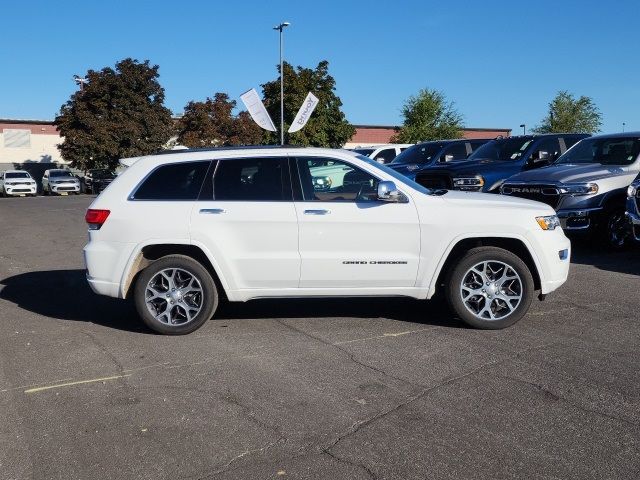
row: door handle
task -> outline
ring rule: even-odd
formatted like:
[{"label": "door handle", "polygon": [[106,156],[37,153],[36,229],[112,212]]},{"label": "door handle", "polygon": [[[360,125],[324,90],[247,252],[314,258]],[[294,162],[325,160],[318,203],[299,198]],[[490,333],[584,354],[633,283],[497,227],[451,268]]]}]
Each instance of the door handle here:
[{"label": "door handle", "polygon": [[330,213],[330,210],[322,209],[311,209],[307,210],[304,210],[304,214],[311,215],[325,215]]},{"label": "door handle", "polygon": [[200,208],[199,213],[204,214],[222,214],[226,213],[226,210],[219,208],[214,208],[212,209],[201,209]]}]

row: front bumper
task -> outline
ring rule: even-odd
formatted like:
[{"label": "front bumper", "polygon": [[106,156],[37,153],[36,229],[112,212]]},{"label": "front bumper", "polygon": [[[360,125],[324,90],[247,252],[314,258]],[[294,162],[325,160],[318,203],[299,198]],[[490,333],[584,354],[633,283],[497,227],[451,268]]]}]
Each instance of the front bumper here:
[{"label": "front bumper", "polygon": [[24,184],[20,185],[9,185],[5,184],[4,189],[6,194],[15,196],[26,195],[35,195],[37,192],[37,185],[28,185]]},{"label": "front bumper", "polygon": [[566,282],[569,273],[571,254],[571,243],[560,227],[550,231],[541,231],[532,232],[530,239],[534,247],[533,251],[536,253],[541,286],[541,293],[546,294],[550,293]]},{"label": "front bumper", "polygon": [[69,193],[80,193],[80,183],[60,183],[58,184],[50,184],[50,188],[51,192],[58,194]]},{"label": "front bumper", "polygon": [[638,208],[638,202],[640,202],[640,198],[634,197],[627,197],[627,208],[626,213],[629,220],[632,228],[632,232],[635,240],[640,241],[640,211]]},{"label": "front bumper", "polygon": [[584,231],[591,230],[595,224],[595,217],[599,215],[603,210],[602,206],[597,208],[575,209],[565,209],[557,211],[557,216],[559,217],[563,230],[570,231]]}]

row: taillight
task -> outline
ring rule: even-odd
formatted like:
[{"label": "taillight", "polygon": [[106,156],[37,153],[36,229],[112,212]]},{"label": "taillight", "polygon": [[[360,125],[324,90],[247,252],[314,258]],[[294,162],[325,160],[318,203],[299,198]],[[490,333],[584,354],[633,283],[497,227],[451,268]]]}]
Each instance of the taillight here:
[{"label": "taillight", "polygon": [[110,213],[110,210],[88,209],[86,213],[85,218],[90,230],[99,230],[103,224],[104,224]]}]

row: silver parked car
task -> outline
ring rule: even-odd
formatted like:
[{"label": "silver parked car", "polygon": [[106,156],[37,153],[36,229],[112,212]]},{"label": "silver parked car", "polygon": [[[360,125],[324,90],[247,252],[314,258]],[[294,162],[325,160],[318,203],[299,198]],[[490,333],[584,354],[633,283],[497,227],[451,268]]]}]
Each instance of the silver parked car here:
[{"label": "silver parked car", "polygon": [[80,181],[77,177],[73,175],[71,171],[66,169],[49,169],[44,172],[42,183],[43,191],[44,195],[66,195],[70,193],[79,194],[81,189],[80,186]]},{"label": "silver parked car", "polygon": [[620,134],[602,135],[583,139],[559,158],[555,163],[547,167],[521,173],[506,180],[501,189],[502,194],[537,200],[550,205],[555,208],[565,230],[569,233],[583,233],[596,235],[611,248],[621,248],[629,238],[629,225],[625,214],[627,197],[627,188],[640,171],[640,131]]}]

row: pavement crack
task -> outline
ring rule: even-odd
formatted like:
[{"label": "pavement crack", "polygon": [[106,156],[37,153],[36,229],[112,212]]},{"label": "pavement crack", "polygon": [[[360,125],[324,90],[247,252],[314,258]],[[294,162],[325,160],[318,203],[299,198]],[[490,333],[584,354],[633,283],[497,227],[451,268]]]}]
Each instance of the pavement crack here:
[{"label": "pavement crack", "polygon": [[340,463],[341,463],[358,468],[362,470],[367,474],[370,479],[375,480],[377,479],[377,477],[372,470],[363,463],[353,462],[344,458],[340,457],[333,453],[327,450],[323,450],[322,454],[326,455]]},{"label": "pavement crack", "polygon": [[[416,388],[420,388],[424,386],[422,385],[415,384],[403,378],[390,374],[384,370],[358,360],[355,356],[355,354],[337,344],[328,341],[289,324],[285,322],[281,319],[277,319],[276,322],[288,329],[312,339],[332,348],[336,349],[348,356],[350,361],[362,367],[375,372],[389,378],[413,387]],[[401,393],[404,393],[388,385],[387,386]]]},{"label": "pavement crack", "polygon": [[538,390],[550,399],[556,401],[560,401],[566,403],[583,412],[592,414],[611,420],[617,421],[626,425],[636,427],[640,425],[637,423],[599,411],[594,409],[588,408],[578,404],[572,400],[553,392],[549,389],[537,383],[528,381],[507,375],[496,375],[496,376],[519,383],[531,386]]},{"label": "pavement crack", "polygon": [[124,367],[111,351],[108,350],[103,343],[98,340],[92,333],[85,331],[80,332],[89,338],[94,345],[106,356],[114,363],[119,374],[125,374],[125,369]]}]

